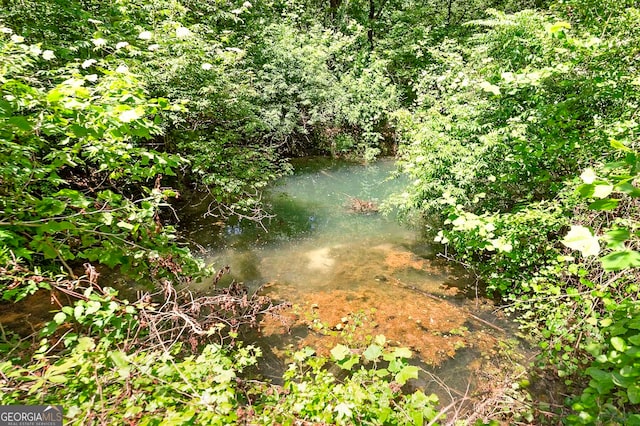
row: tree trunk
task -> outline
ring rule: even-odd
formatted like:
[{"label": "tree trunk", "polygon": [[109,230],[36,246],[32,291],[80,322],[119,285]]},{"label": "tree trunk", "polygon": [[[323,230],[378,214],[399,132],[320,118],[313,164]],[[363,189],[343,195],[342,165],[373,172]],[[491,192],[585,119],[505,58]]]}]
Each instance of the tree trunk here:
[{"label": "tree trunk", "polygon": [[375,5],[374,0],[369,0],[369,23],[370,27],[368,31],[368,39],[370,47],[370,50],[373,51],[374,49],[374,25],[376,17],[375,12]]},{"label": "tree trunk", "polygon": [[329,6],[330,17],[332,22],[336,22],[335,21],[337,17],[338,8],[341,6],[342,0],[329,0]]}]

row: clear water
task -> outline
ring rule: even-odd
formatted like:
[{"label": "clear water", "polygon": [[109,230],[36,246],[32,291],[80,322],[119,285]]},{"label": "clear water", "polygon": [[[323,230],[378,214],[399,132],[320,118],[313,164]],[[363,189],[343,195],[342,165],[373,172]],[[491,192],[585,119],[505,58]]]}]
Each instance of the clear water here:
[{"label": "clear water", "polygon": [[[219,267],[229,265],[232,271],[229,278],[243,282],[254,289],[265,283],[280,284],[300,294],[330,288],[358,288],[369,279],[381,279],[383,274],[375,263],[384,261],[383,253],[395,248],[403,253],[413,253],[419,258],[434,258],[434,248],[419,239],[416,231],[399,223],[393,212],[389,214],[353,212],[352,205],[354,199],[370,202],[377,207],[406,184],[405,178],[390,178],[394,168],[393,160],[382,160],[368,166],[321,158],[294,161],[295,175],[284,178],[268,191],[265,202],[273,217],[259,225],[248,221],[233,221],[218,229],[202,220],[191,229],[190,238],[206,248],[205,260]],[[449,267],[434,268],[427,271],[414,268],[398,271],[404,283],[435,291],[445,282],[452,283],[459,278],[448,273]],[[344,269],[358,266],[371,270],[371,274],[344,280]],[[205,289],[211,283],[205,282],[199,285]]]},{"label": "clear water", "polygon": [[[493,324],[504,326],[505,322],[493,316],[491,301],[475,297],[475,283],[464,270],[435,255],[437,248],[424,241],[417,230],[401,224],[394,215],[355,213],[351,207],[355,198],[378,205],[394,192],[401,192],[407,180],[389,177],[394,169],[394,162],[386,159],[368,166],[320,158],[295,161],[295,174],[282,179],[267,192],[265,202],[274,217],[260,225],[250,222],[231,222],[216,228],[207,219],[193,222],[190,237],[205,248],[205,259],[218,267],[230,266],[231,274],[226,278],[243,282],[254,290],[264,286],[260,291],[278,300],[285,300],[294,304],[285,327],[279,320],[264,323],[259,335],[249,337],[266,351],[264,372],[275,378],[281,365],[283,349],[310,346],[325,354],[337,343],[360,344],[378,334],[384,334],[394,345],[409,346],[421,361],[448,377],[447,382],[464,389],[469,375],[459,373],[473,367],[471,361],[492,350],[502,336],[498,330],[478,321],[480,317]],[[201,282],[196,289],[206,292],[212,282]]]}]

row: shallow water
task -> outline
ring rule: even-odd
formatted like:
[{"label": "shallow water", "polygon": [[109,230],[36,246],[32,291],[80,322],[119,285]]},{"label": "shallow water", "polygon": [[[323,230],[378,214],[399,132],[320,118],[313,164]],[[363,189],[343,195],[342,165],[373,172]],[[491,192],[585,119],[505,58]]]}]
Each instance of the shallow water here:
[{"label": "shallow water", "polygon": [[[300,160],[294,164],[296,172],[269,190],[265,200],[274,216],[263,223],[265,229],[251,222],[237,222],[224,225],[217,232],[205,221],[196,222],[189,237],[205,248],[207,261],[219,267],[230,265],[230,279],[240,280],[254,290],[264,286],[260,291],[276,299],[290,301],[294,306],[280,318],[265,319],[258,336],[251,336],[267,351],[265,372],[277,377],[284,350],[308,345],[325,354],[337,343],[363,345],[373,336],[381,334],[394,344],[410,347],[424,364],[449,370],[449,383],[468,380],[458,370],[470,364],[469,360],[490,352],[502,336],[499,329],[507,324],[492,314],[493,304],[487,299],[475,298],[475,283],[464,270],[435,255],[437,248],[422,240],[418,231],[399,223],[393,214],[353,212],[354,199],[370,202],[376,207],[391,194],[400,191],[407,182],[401,178],[389,179],[394,167],[393,161],[384,160],[368,166],[317,158]],[[196,288],[204,291],[211,286],[211,282],[201,282]]]}]

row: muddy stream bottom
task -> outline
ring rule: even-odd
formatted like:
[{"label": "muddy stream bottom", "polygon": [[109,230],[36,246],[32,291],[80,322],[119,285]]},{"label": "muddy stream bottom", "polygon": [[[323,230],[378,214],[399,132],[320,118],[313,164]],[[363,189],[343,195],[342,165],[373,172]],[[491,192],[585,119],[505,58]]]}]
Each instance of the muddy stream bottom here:
[{"label": "muddy stream bottom", "polygon": [[[437,365],[453,357],[459,349],[470,348],[486,351],[496,344],[496,337],[486,330],[487,326],[479,316],[483,312],[491,318],[492,303],[485,299],[469,300],[460,285],[468,282],[462,271],[456,271],[439,262],[422,259],[405,249],[388,244],[371,247],[364,256],[362,252],[346,245],[310,251],[301,256],[300,262],[327,279],[312,292],[300,290],[298,286],[276,281],[267,284],[266,294],[275,299],[295,301],[294,306],[279,317],[264,318],[260,335],[267,340],[276,336],[292,334],[296,338],[290,342],[299,347],[310,346],[325,356],[338,343],[351,342],[356,345],[362,345],[373,336],[381,334],[396,344],[411,348],[425,364]],[[472,308],[476,312],[473,317],[469,316]],[[501,327],[496,324],[494,332]]]},{"label": "muddy stream bottom", "polygon": [[[454,267],[442,260],[421,258],[406,247],[392,244],[364,245],[360,242],[356,247],[345,244],[302,252],[292,267],[313,270],[321,285],[316,285],[313,291],[285,281],[273,280],[264,286],[262,292],[277,300],[293,301],[292,307],[276,316],[266,317],[261,324],[259,332],[246,338],[262,347],[265,354],[261,373],[277,382],[285,369],[289,353],[304,347],[311,347],[320,355],[329,356],[329,351],[339,343],[357,350],[365,348],[376,335],[384,335],[391,345],[411,348],[414,354],[414,362],[432,375],[423,375],[411,385],[438,394],[442,402],[451,397],[461,398],[466,392],[485,393],[495,389],[495,381],[505,370],[501,353],[509,350],[509,333],[511,326],[508,321],[493,314],[494,306],[490,299],[469,297],[470,293],[475,294],[475,284],[462,269]],[[271,264],[275,260],[265,256],[262,263]]]}]

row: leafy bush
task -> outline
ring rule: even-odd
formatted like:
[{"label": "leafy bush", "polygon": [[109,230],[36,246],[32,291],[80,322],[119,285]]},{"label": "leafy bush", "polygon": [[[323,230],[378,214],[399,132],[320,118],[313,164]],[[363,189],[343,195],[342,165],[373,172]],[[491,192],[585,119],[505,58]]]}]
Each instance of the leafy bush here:
[{"label": "leafy bush", "polygon": [[640,306],[637,301],[626,301],[620,304],[611,301],[606,307],[610,315],[600,321],[604,339],[590,342],[586,349],[595,359],[585,371],[590,379],[589,384],[580,397],[573,402],[572,408],[578,413],[567,418],[577,424],[591,424],[596,421],[601,423],[640,424],[640,417],[637,413],[637,408],[640,404],[640,365],[638,361],[640,350],[639,332],[640,328]]},{"label": "leafy bush", "polygon": [[[400,169],[408,173],[414,182],[397,200],[406,212],[429,218],[431,226],[441,231],[434,237],[502,297],[509,312],[517,313],[522,330],[542,349],[538,361],[544,369],[552,366],[565,383],[580,394],[587,380],[590,384],[573,406],[577,414],[567,417],[567,421],[588,424],[606,422],[635,422],[636,399],[633,328],[636,320],[638,250],[637,235],[637,123],[635,119],[638,93],[634,61],[627,44],[638,40],[638,10],[627,4],[598,4],[590,2],[566,2],[568,16],[583,26],[573,28],[569,22],[533,11],[508,14],[492,11],[490,19],[470,23],[488,29],[466,40],[444,40],[437,49],[430,49],[431,65],[427,67],[417,88],[416,111],[400,111],[395,117],[402,138]],[[582,183],[575,192],[575,176],[581,173]],[[581,256],[573,256],[569,249],[581,251]],[[600,14],[605,8],[609,16],[604,20]]]},{"label": "leafy bush", "polygon": [[[342,345],[337,345],[331,352],[331,361],[335,362],[348,376],[340,381],[338,375],[326,367],[329,360],[314,355],[314,351],[308,347],[293,354],[293,361],[284,375],[283,393],[276,393],[266,400],[263,414],[257,417],[262,424],[275,422],[281,424],[292,424],[297,419],[318,423],[325,423],[341,425],[356,424],[378,424],[421,425],[427,422],[442,417],[433,407],[437,400],[436,395],[426,396],[420,389],[407,395],[401,392],[402,387],[409,379],[417,378],[419,368],[406,363],[412,352],[405,348],[385,348],[385,336],[377,336],[375,340],[361,355]],[[379,364],[386,364],[387,368],[379,368]]]},{"label": "leafy bush", "polygon": [[[179,270],[197,272],[200,267],[186,249],[176,245],[173,227],[162,227],[158,215],[160,210],[176,192],[162,186],[161,175],[172,176],[184,160],[179,156],[159,152],[146,146],[147,141],[160,133],[159,112],[172,107],[164,99],[149,99],[134,75],[113,56],[101,60],[99,69],[93,66],[95,61],[70,60],[63,68],[49,68],[49,62],[56,56],[53,51],[27,44],[24,38],[3,27],[0,49],[2,61],[0,113],[0,150],[2,187],[0,191],[2,248],[4,269],[2,280],[7,298],[21,291],[24,282],[36,282],[42,268],[55,275],[61,266],[72,279],[76,277],[73,267],[80,261],[98,262],[113,267],[117,266],[133,276],[149,277],[151,271],[172,275]],[[38,82],[33,76],[47,74],[48,82]],[[40,286],[29,285],[29,293]]]},{"label": "leafy bush", "polygon": [[352,137],[356,140],[355,151],[369,160],[379,154],[388,113],[397,107],[397,95],[394,87],[385,75],[385,63],[375,59],[365,66],[355,61],[353,50],[356,39],[315,25],[302,32],[286,24],[274,24],[263,30],[264,43],[255,46],[256,51],[251,54],[256,72],[260,105],[262,109],[261,118],[268,128],[267,136],[272,140],[284,142],[295,153],[297,145],[327,149],[334,145],[336,138]]},{"label": "leafy bush", "polygon": [[[489,28],[463,45],[447,40],[429,51],[435,61],[423,74],[418,85],[417,114],[399,113],[397,120],[403,144],[400,151],[402,156],[401,166],[415,181],[406,194],[404,205],[427,212],[440,212],[438,200],[447,192],[463,205],[469,205],[477,194],[485,194],[483,203],[474,208],[507,211],[525,203],[554,198],[563,188],[563,181],[576,175],[582,167],[602,155],[610,155],[608,139],[624,131],[632,112],[626,100],[637,97],[632,74],[617,71],[627,68],[626,51],[608,48],[610,43],[590,35],[572,36],[567,22],[553,20],[531,11],[509,15],[493,12],[494,19],[473,22]],[[629,11],[624,22],[635,19],[635,12]]]},{"label": "leafy bush", "polygon": [[[407,363],[412,352],[405,348],[388,347],[385,337],[377,336],[361,355],[340,344],[331,351],[331,359],[315,356],[312,349],[306,348],[293,354],[293,361],[284,375],[284,384],[279,386],[249,378],[246,370],[259,362],[261,351],[256,347],[227,342],[223,345],[210,341],[220,338],[216,327],[195,334],[195,323],[186,322],[180,334],[185,343],[204,338],[208,343],[189,347],[165,337],[187,313],[171,303],[170,296],[164,301],[144,297],[134,304],[118,300],[117,293],[108,288],[101,292],[88,285],[74,306],[63,307],[43,331],[39,348],[27,362],[10,349],[5,352],[6,360],[0,363],[1,387],[0,402],[4,404],[59,404],[65,400],[65,420],[71,424],[132,422],[138,424],[220,424],[270,423],[291,424],[300,421],[323,422],[334,424],[403,424],[420,425],[443,416],[435,408],[437,398],[418,391],[403,393],[402,388],[409,380],[417,378],[420,369]],[[340,367],[340,373],[329,367],[331,362]]]}]

